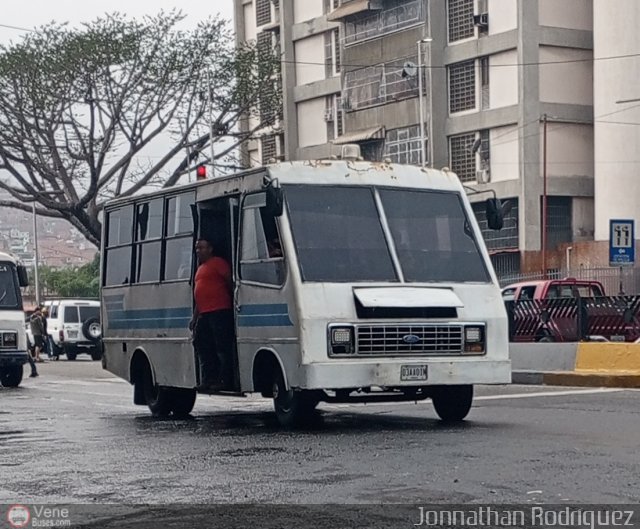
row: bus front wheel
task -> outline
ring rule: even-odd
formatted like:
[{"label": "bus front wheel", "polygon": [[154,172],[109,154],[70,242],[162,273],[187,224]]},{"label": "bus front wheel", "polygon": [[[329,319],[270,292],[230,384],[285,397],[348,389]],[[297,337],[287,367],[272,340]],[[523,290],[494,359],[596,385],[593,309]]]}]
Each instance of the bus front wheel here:
[{"label": "bus front wheel", "polygon": [[471,409],[473,397],[473,385],[451,385],[449,386],[433,386],[431,398],[436,412],[442,421],[449,423],[460,422],[465,419]]},{"label": "bus front wheel", "polygon": [[279,424],[286,428],[298,426],[308,421],[312,416],[319,401],[310,391],[297,391],[286,387],[281,369],[277,369],[273,385],[273,397],[275,413]]},{"label": "bus front wheel", "polygon": [[22,380],[23,376],[23,369],[22,365],[18,366],[9,366],[4,368],[0,368],[0,384],[5,387],[15,387],[19,386]]}]

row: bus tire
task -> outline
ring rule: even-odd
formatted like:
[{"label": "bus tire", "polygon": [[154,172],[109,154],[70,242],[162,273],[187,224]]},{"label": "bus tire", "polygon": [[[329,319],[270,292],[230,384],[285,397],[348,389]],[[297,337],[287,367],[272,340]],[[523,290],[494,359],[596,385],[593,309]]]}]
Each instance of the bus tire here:
[{"label": "bus tire", "polygon": [[23,369],[22,365],[18,366],[11,366],[0,368],[0,384],[5,387],[18,387],[22,381],[23,375]]},{"label": "bus tire", "polygon": [[177,388],[171,388],[171,410],[174,416],[179,417],[187,417],[191,412],[195,404],[197,393],[195,389]]},{"label": "bus tire", "polygon": [[291,389],[287,389],[284,381],[284,377],[280,369],[276,369],[273,385],[273,397],[275,414],[279,424],[283,427],[288,428],[296,427],[306,423],[313,415],[314,410],[319,401],[310,391],[299,391]]},{"label": "bus tire", "polygon": [[436,412],[442,421],[448,423],[454,423],[463,421],[466,417],[471,409],[473,397],[473,385],[451,385],[447,386],[433,386],[431,397]]},{"label": "bus tire", "polygon": [[146,403],[154,417],[166,417],[171,413],[173,400],[171,389],[167,388],[162,388],[154,383],[150,367],[147,363],[142,377],[143,391]]}]

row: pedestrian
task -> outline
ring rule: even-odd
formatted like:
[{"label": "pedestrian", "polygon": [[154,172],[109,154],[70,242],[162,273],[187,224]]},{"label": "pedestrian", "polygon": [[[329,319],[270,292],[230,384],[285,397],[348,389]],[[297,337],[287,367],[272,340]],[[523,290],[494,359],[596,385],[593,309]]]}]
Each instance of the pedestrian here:
[{"label": "pedestrian", "polygon": [[216,254],[213,243],[206,239],[200,239],[196,242],[195,249],[198,265],[194,280],[194,293],[195,309],[189,328],[193,333],[193,342],[200,367],[200,385],[197,389],[215,391],[232,387],[233,379],[231,360],[234,338],[233,304],[231,267],[225,259]]},{"label": "pedestrian", "polygon": [[39,376],[34,359],[34,343],[33,345],[27,336],[27,356],[31,371],[30,377],[34,378]]},{"label": "pedestrian", "polygon": [[34,342],[33,344],[34,348],[34,358],[35,362],[44,362],[40,355],[44,348],[45,326],[45,322],[42,313],[42,307],[37,306],[30,318],[30,327]]},{"label": "pedestrian", "polygon": [[43,338],[44,338],[43,345],[43,351],[50,359],[53,355],[53,351],[51,347],[49,334],[48,333],[48,321],[47,319],[49,314],[47,306],[44,306],[41,311],[44,329]]}]

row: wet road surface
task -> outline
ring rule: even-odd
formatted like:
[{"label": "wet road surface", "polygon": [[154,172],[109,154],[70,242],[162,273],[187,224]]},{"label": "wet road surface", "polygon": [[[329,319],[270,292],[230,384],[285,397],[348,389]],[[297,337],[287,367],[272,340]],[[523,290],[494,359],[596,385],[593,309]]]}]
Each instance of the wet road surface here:
[{"label": "wet road surface", "polygon": [[226,398],[199,396],[191,420],[153,419],[146,408],[132,405],[132,387],[102,370],[98,362],[79,360],[75,362],[50,362],[40,366],[41,377],[25,380],[19,389],[0,388],[0,502],[156,504],[179,503],[284,503],[307,504],[340,503],[558,503],[569,502],[618,503],[638,501],[640,446],[640,392],[631,390],[515,386],[477,388],[473,409],[463,426],[446,426],[439,422],[430,403],[381,405],[321,405],[316,423],[304,431],[282,431],[276,425],[270,401],[256,397]]}]

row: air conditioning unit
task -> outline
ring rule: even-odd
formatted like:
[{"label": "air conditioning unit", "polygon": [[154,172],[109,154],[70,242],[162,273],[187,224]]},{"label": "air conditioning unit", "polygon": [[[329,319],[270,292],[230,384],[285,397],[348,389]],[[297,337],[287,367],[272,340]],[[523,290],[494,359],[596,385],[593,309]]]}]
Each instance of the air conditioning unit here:
[{"label": "air conditioning unit", "polygon": [[324,120],[328,122],[334,121],[334,109],[332,108],[326,108],[324,111]]},{"label": "air conditioning unit", "polygon": [[480,184],[484,184],[489,183],[490,179],[490,174],[488,170],[484,169],[485,170],[480,170],[476,171],[476,179],[479,185]]},{"label": "air conditioning unit", "polygon": [[480,13],[482,14],[474,15],[474,18],[473,16],[474,25],[481,27],[488,27],[489,22],[488,19],[488,13]]}]

